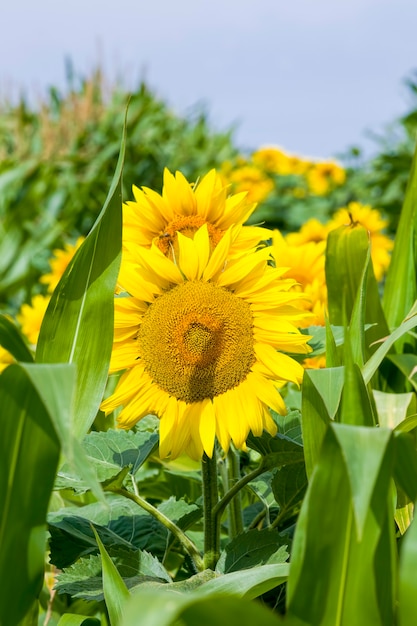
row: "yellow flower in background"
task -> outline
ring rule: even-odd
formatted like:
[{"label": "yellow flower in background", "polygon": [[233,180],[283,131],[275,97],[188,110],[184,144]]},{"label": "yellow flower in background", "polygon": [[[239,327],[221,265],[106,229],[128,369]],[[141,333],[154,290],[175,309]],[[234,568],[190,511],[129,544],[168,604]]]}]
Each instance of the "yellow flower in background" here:
[{"label": "yellow flower in background", "polygon": [[9,365],[15,361],[14,357],[4,348],[0,345],[0,372],[1,372]]},{"label": "yellow flower in background", "polygon": [[252,159],[254,164],[262,168],[266,171],[279,175],[304,175],[310,166],[310,162],[295,155],[290,154],[278,147],[270,146],[266,146],[260,148],[252,154]]},{"label": "yellow flower in background", "polygon": [[[213,169],[194,185],[188,182],[179,171],[174,175],[165,168],[162,195],[146,187],[140,188],[133,186],[134,201],[129,201],[123,204],[123,235],[124,243],[139,246],[151,247],[153,242],[168,258],[175,259],[178,251],[177,233],[192,239],[197,231],[203,224],[207,224],[211,250],[218,244],[230,226],[243,224],[253,212],[256,205],[247,201],[246,193],[240,193],[228,196],[228,188],[224,184],[220,175]],[[250,225],[239,230],[239,235],[234,241],[232,252],[244,251],[249,247],[255,246],[263,239],[268,238],[268,230]]]},{"label": "yellow flower in background", "polygon": [[136,258],[124,272],[124,287],[129,295],[115,298],[115,338],[111,366],[112,371],[125,370],[113,395],[102,403],[102,408],[107,414],[117,407],[124,406],[118,417],[120,427],[129,428],[150,412],[160,417],[160,456],[175,458],[185,451],[192,459],[200,459],[204,452],[211,457],[216,436],[223,450],[228,451],[231,440],[238,449],[243,449],[250,430],[258,437],[264,429],[275,435],[276,427],[267,407],[283,414],[287,411],[278,389],[287,381],[301,382],[303,368],[285,353],[308,353],[307,337],[296,328],[306,313],[297,306],[304,295],[292,291],[294,280],[282,278],[282,271],[269,265],[270,247],[233,258],[229,254],[239,233],[230,227],[212,251],[209,230],[206,223],[194,235],[194,240],[178,234],[176,264],[166,258],[158,247],[136,249]]},{"label": "yellow flower in background", "polygon": [[291,289],[302,292],[308,297],[304,304],[305,309],[315,314],[305,321],[306,325],[317,324],[324,324],[324,315],[327,302],[327,293],[325,275],[325,249],[326,245],[324,241],[319,243],[311,242],[295,246],[289,244],[279,231],[275,230],[272,237],[272,253],[277,267],[286,267],[284,276],[297,281]]},{"label": "yellow flower in background", "polygon": [[79,237],[75,244],[65,244],[64,249],[57,249],[53,250],[53,256],[49,263],[51,269],[50,273],[43,275],[40,279],[40,283],[48,285],[48,292],[52,293],[57,285],[65,270],[75,253],[84,241],[84,237]]},{"label": "yellow flower in background", "polygon": [[266,199],[275,187],[273,180],[267,176],[258,167],[248,164],[246,164],[231,170],[228,175],[224,175],[225,180],[232,185],[234,192],[247,192],[247,201],[258,203]]},{"label": "yellow flower in background", "polygon": [[302,245],[309,242],[319,242],[327,240],[328,230],[328,226],[315,218],[311,218],[301,226],[300,230],[297,232],[290,233],[286,235],[286,240],[289,245]]},{"label": "yellow flower in background", "polygon": [[321,355],[313,357],[304,359],[303,361],[303,365],[304,369],[321,369],[326,367],[326,355]]},{"label": "yellow flower in background", "polygon": [[41,324],[48,305],[50,300],[50,295],[44,295],[38,294],[33,297],[30,304],[23,304],[19,312],[16,317],[21,327],[22,332],[28,339],[31,344],[36,345],[39,335]]},{"label": "yellow flower in background", "polygon": [[389,266],[390,260],[390,254],[393,248],[395,242],[382,232],[388,226],[388,221],[382,218],[380,212],[368,205],[363,205],[357,202],[352,202],[346,207],[342,208],[335,213],[332,219],[328,224],[328,228],[329,232],[343,225],[348,225],[352,223],[357,223],[363,226],[369,232],[371,247],[371,255],[375,276],[378,281],[382,279]]},{"label": "yellow flower in background", "polygon": [[336,186],[340,186],[345,182],[346,176],[345,170],[336,161],[317,161],[312,163],[312,167],[307,174],[307,183],[312,194],[319,195],[325,195]]}]

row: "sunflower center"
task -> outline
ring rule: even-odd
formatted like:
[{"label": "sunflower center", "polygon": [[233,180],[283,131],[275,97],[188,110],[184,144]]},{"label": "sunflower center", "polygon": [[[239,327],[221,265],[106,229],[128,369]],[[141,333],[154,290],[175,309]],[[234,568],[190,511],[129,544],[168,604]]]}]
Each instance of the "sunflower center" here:
[{"label": "sunflower center", "polygon": [[240,384],[247,376],[255,360],[252,320],[252,314],[249,304],[222,287],[198,281],[188,281],[177,286],[156,299],[149,307],[142,320],[139,330],[139,341],[141,356],[146,369],[153,381],[170,394],[187,403],[196,402],[219,395]]},{"label": "sunflower center", "polygon": [[178,250],[177,237],[177,232],[181,232],[185,236],[189,238],[193,238],[195,233],[202,225],[207,224],[210,244],[211,249],[214,249],[221,239],[223,235],[223,231],[217,228],[212,224],[208,223],[204,218],[198,215],[190,216],[179,216],[168,224],[162,233],[155,239],[155,243],[165,256],[172,258],[177,255]]}]

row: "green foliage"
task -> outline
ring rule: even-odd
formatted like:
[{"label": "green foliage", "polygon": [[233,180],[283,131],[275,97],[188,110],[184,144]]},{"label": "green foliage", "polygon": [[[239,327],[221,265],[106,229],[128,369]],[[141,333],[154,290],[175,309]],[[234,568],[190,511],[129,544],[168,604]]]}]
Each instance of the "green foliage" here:
[{"label": "green foliage", "polygon": [[59,459],[60,447],[54,425],[56,413],[50,413],[50,405],[44,402],[40,390],[43,384],[43,392],[49,396],[57,413],[64,412],[71,393],[71,377],[65,381],[61,375],[61,369],[54,366],[48,366],[52,378],[56,377],[62,385],[58,395],[56,387],[50,388],[43,379],[37,386],[33,383],[24,367],[12,364],[0,377],[0,401],[2,422],[0,488],[1,517],[0,530],[0,540],[2,547],[0,558],[1,589],[0,596],[0,624],[17,625],[33,605],[42,587],[46,538],[45,519],[51,491]]},{"label": "green foliage", "polygon": [[130,99],[127,129],[126,158],[121,192],[124,200],[132,199],[132,184],[161,189],[163,168],[180,169],[190,180],[195,179],[235,154],[230,133],[214,133],[209,125],[207,113],[196,110],[187,120],[177,116],[142,83],[131,93],[117,85],[109,92],[99,71],[88,78],[71,81],[65,94],[52,89],[47,100],[39,110],[34,110],[23,101],[17,106],[3,106],[0,119],[0,308],[15,310],[23,300],[28,300],[41,273],[45,273],[48,251],[89,232],[105,202],[120,150],[120,133],[123,126],[127,103]]}]

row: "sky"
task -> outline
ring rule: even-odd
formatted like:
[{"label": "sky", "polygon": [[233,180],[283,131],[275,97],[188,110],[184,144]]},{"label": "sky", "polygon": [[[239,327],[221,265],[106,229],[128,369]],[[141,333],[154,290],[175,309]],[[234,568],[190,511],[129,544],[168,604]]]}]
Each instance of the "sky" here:
[{"label": "sky", "polygon": [[234,141],[242,150],[249,151],[264,145],[278,145],[290,152],[312,157],[327,158],[345,153],[351,146],[361,146],[367,154],[376,150],[376,143],[369,138],[369,132],[379,133],[396,118],[408,111],[412,101],[403,83],[417,68],[417,2],[413,0],[181,0],[116,0],[73,0],[65,3],[54,0],[18,0],[3,3],[0,14],[0,96],[23,91],[28,95],[42,94],[49,85],[65,86],[65,59],[70,58],[77,74],[86,74],[100,61],[109,79],[120,76],[127,86],[137,85],[142,79],[180,115],[190,114],[198,105],[205,107],[213,128],[220,131],[234,128]]}]

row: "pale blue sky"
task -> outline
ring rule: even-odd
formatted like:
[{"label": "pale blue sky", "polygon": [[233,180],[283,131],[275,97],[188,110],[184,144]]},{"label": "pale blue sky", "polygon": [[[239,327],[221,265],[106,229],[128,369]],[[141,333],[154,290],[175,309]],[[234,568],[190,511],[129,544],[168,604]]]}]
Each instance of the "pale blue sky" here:
[{"label": "pale blue sky", "polygon": [[236,142],[243,148],[251,149],[266,144],[278,144],[292,152],[325,158],[342,152],[353,144],[372,146],[365,138],[366,129],[377,131],[406,111],[409,103],[403,81],[417,66],[417,2],[410,0],[207,0],[118,0],[111,3],[105,0],[70,0],[65,5],[57,0],[16,0],[12,2],[4,0],[0,15],[0,93],[17,91],[21,86],[34,95],[50,84],[64,85],[64,57],[70,57],[77,71],[86,72],[100,58],[109,75],[121,74],[130,85],[145,77],[150,86],[180,114],[199,102],[205,103],[215,128],[225,129],[237,123]]}]

